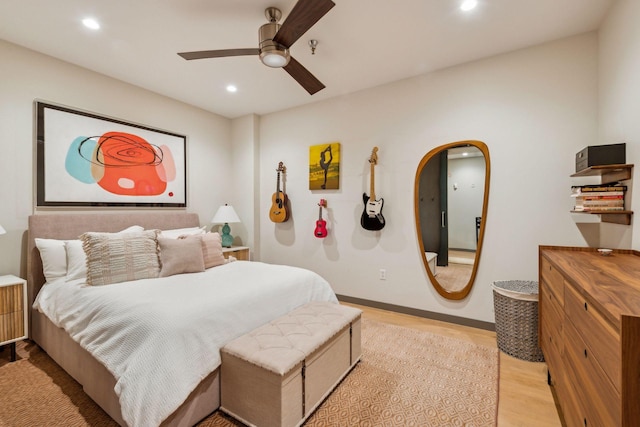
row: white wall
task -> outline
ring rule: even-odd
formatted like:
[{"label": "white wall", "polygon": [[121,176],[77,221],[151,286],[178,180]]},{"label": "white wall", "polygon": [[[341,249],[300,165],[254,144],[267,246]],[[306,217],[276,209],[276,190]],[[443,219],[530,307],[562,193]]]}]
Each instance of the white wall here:
[{"label": "white wall", "polygon": [[22,274],[25,265],[23,241],[27,227],[27,218],[33,212],[34,136],[34,102],[36,98],[187,135],[188,199],[188,211],[198,213],[202,224],[208,224],[218,206],[230,198],[233,189],[225,183],[230,181],[231,124],[229,120],[170,99],[0,40],[0,164],[0,223],[9,233],[0,237],[0,274]]},{"label": "white wall", "polygon": [[449,248],[475,251],[477,247],[476,240],[476,217],[481,217],[483,205],[485,173],[485,162],[483,156],[474,157],[453,158],[448,160],[447,198],[448,206],[448,228]]},{"label": "white wall", "polygon": [[[606,144],[626,142],[627,163],[635,163],[633,181],[637,183],[640,178],[640,106],[640,25],[640,2],[636,0],[617,0],[599,32],[599,113],[598,121],[599,127],[599,143]],[[626,246],[640,251],[640,228],[631,226],[608,225],[602,229],[603,247],[617,247],[617,241],[624,239]],[[637,215],[639,211],[638,204],[640,200],[640,185],[631,183],[632,187],[630,194],[631,209],[635,209]]]},{"label": "white wall", "polygon": [[[287,167],[287,191],[292,203],[293,218],[284,224],[272,224],[266,214],[260,214],[260,248],[263,261],[304,266],[325,275],[338,294],[486,321],[493,321],[491,283],[500,279],[536,279],[538,244],[585,245],[585,241],[568,213],[569,175],[573,172],[575,151],[597,142],[597,35],[592,33],[502,55],[283,112],[262,116],[260,125],[261,213],[268,210],[275,177],[271,166],[283,161]],[[458,302],[444,300],[431,288],[420,258],[414,220],[413,192],[416,167],[427,151],[441,144],[468,139],[482,140],[489,146],[491,165],[491,184],[485,243],[476,283],[469,297]],[[342,142],[340,190],[310,192],[308,188],[308,146],[331,141]],[[380,233],[363,230],[359,224],[362,192],[368,192],[368,156],[375,145],[379,147],[376,171],[376,195],[385,199],[383,213],[388,223]],[[313,236],[318,199],[327,198],[329,235],[324,241]],[[378,280],[378,270],[387,269],[387,281]]]},{"label": "white wall", "polygon": [[242,222],[238,224],[232,224],[232,234],[234,238],[234,245],[244,245],[250,247],[251,259],[259,258],[258,244],[259,238],[259,223],[254,219],[259,217],[259,173],[260,169],[259,158],[259,126],[260,120],[257,115],[249,115],[232,121],[232,131],[231,172],[225,183],[232,190],[229,202],[237,212]]},{"label": "white wall", "polygon": [[[412,78],[350,95],[260,117],[248,116],[232,121],[8,43],[0,42],[0,145],[3,153],[0,157],[0,222],[10,233],[0,237],[0,272],[18,274],[24,261],[21,252],[28,217],[33,208],[33,99],[39,98],[188,135],[189,211],[199,213],[202,224],[208,224],[219,204],[232,203],[244,223],[232,226],[239,243],[251,245],[256,259],[311,268],[327,278],[339,294],[486,321],[493,321],[491,283],[500,279],[536,279],[538,244],[586,245],[585,229],[578,227],[568,212],[568,191],[576,150],[609,139],[620,127],[606,124],[625,116],[625,136],[638,139],[637,124],[629,116],[639,87],[630,80],[639,67],[627,63],[628,52],[617,55],[617,25],[623,23],[624,34],[635,31],[624,15],[630,8],[638,16],[634,1],[621,1],[622,12],[608,20],[609,31],[599,38],[593,33],[554,42]],[[469,139],[481,140],[490,147],[491,185],[485,244],[474,291],[464,301],[445,301],[432,289],[420,260],[413,213],[413,190],[416,167],[424,154],[440,144]],[[342,142],[340,190],[308,191],[308,146],[332,141]],[[380,148],[376,177],[376,194],[386,200],[383,212],[388,224],[381,232],[368,232],[359,227],[363,191],[368,193],[370,152],[375,144]],[[629,74],[625,79],[636,95],[628,98],[624,90],[601,90],[603,125],[597,138],[598,96],[598,41],[603,48],[611,43],[610,54],[618,64],[601,84],[616,85],[619,69]],[[271,223],[267,215],[275,182],[275,169],[280,160],[287,166],[287,191],[292,204],[292,220],[282,224]],[[330,235],[324,240],[313,237],[319,198],[328,199],[327,219]],[[380,268],[387,269],[387,281],[377,279]],[[629,161],[638,156],[637,149],[628,150]],[[626,230],[615,238],[617,242],[624,241]],[[627,108],[617,107],[622,100]]]}]

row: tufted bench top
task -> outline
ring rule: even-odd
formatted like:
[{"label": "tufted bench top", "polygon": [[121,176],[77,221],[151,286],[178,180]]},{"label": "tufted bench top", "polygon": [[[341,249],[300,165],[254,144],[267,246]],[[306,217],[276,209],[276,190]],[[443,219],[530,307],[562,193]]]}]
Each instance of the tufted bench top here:
[{"label": "tufted bench top", "polygon": [[311,302],[228,343],[221,351],[280,375],[284,375],[361,315],[361,310],[351,307],[329,302]]}]

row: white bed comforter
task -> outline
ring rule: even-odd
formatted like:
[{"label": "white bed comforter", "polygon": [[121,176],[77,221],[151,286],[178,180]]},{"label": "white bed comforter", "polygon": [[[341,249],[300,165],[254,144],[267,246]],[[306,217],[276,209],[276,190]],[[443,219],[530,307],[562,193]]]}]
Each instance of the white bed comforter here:
[{"label": "white bed comforter", "polygon": [[115,393],[119,396],[123,419],[131,426],[157,426],[180,406],[197,385],[221,364],[219,349],[231,340],[310,301],[337,301],[336,296],[326,281],[317,274],[305,269],[254,262],[239,261],[212,268],[200,273],[185,274],[155,279],[148,279],[96,287],[85,285],[84,280],[58,281],[44,285],[33,305],[54,323],[68,332],[72,338],[104,365],[116,379]]}]

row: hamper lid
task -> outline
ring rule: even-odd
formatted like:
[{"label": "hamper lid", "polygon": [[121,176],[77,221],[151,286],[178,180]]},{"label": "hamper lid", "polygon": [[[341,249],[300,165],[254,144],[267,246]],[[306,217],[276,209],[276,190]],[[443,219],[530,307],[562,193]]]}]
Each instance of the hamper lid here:
[{"label": "hamper lid", "polygon": [[493,290],[502,295],[520,300],[537,301],[538,299],[538,281],[512,280],[502,280],[500,281],[494,281],[492,286]]}]

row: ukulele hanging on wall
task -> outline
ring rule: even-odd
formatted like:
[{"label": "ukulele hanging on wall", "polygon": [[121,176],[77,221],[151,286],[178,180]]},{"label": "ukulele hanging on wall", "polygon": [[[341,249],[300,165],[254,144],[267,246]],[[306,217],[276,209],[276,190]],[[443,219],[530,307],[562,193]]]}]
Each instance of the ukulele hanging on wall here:
[{"label": "ukulele hanging on wall", "polygon": [[320,199],[320,202],[318,203],[319,209],[319,217],[316,222],[316,226],[314,232],[315,237],[319,238],[323,238],[327,237],[328,232],[326,226],[326,221],[322,217],[322,208],[327,206],[326,199]]},{"label": "ukulele hanging on wall", "polygon": [[281,223],[287,221],[289,217],[288,204],[288,198],[285,192],[281,188],[281,174],[286,173],[286,168],[283,164],[283,162],[279,162],[278,168],[276,169],[277,173],[277,178],[276,191],[272,197],[272,204],[269,213],[270,220],[276,223]]},{"label": "ukulele hanging on wall", "polygon": [[378,159],[377,156],[378,147],[374,147],[371,155],[369,159],[370,167],[370,197],[365,192],[363,195],[364,208],[361,218],[361,225],[364,229],[373,231],[382,229],[385,225],[385,220],[382,214],[382,210],[384,202],[382,198],[376,200],[374,180],[374,169]]}]

